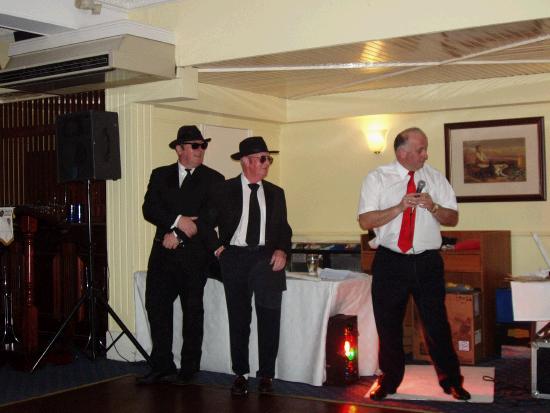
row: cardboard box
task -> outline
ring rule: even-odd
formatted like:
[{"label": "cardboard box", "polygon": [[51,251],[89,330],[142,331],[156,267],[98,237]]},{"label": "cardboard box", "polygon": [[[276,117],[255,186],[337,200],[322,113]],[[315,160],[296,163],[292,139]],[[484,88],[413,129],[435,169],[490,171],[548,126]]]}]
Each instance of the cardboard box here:
[{"label": "cardboard box", "polygon": [[550,341],[547,339],[538,339],[533,341],[531,346],[532,352],[531,357],[532,395],[537,398],[550,399]]},{"label": "cardboard box", "polygon": [[[447,293],[445,301],[449,323],[450,323],[453,345],[457,354],[461,364],[474,365],[480,358],[482,354],[482,345],[481,315],[480,311],[481,305],[481,294],[477,291],[463,293]],[[414,330],[413,339],[413,358],[417,360],[430,360],[427,348],[423,336],[421,322],[419,318],[418,312],[415,307],[413,315],[413,326]]]}]

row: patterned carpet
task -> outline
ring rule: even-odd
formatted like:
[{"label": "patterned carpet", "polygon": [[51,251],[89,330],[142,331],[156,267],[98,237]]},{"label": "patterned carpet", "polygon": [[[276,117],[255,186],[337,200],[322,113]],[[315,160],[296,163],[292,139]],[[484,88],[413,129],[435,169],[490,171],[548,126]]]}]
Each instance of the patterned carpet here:
[{"label": "patterned carpet", "polygon": [[[108,360],[100,358],[92,361],[81,355],[72,363],[65,365],[47,365],[32,374],[15,370],[6,364],[0,368],[0,405],[17,400],[22,400],[53,392],[128,374],[144,374],[148,369],[145,363],[130,363]],[[406,401],[383,401],[382,405],[395,407],[454,413],[546,413],[550,412],[550,400],[536,399],[531,396],[530,371],[530,360],[526,357],[496,359],[481,365],[495,366],[495,402],[489,404]],[[275,381],[275,392],[279,394],[344,401],[352,403],[373,403],[363,397],[374,381],[375,377],[364,377],[356,384],[345,387],[326,386],[318,387],[293,382]],[[201,371],[193,382],[197,384],[223,386],[230,387],[234,378],[231,375]],[[251,378],[251,392],[255,389],[257,382]]]}]

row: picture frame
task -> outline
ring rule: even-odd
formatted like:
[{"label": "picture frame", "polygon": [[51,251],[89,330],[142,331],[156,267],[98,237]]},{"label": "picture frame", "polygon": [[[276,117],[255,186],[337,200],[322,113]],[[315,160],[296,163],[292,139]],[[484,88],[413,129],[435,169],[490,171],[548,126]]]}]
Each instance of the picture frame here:
[{"label": "picture frame", "polygon": [[452,123],[444,123],[446,176],[455,191],[458,202],[542,201],[546,200],[544,133],[544,117],[539,117],[521,118]]}]

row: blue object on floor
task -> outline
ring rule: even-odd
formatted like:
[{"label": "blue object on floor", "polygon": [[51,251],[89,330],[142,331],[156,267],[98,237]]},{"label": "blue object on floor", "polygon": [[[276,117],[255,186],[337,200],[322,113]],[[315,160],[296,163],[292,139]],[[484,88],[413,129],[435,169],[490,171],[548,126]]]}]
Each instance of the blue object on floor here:
[{"label": "blue object on floor", "polygon": [[514,322],[512,302],[511,289],[507,288],[496,288],[496,323],[510,323]]}]

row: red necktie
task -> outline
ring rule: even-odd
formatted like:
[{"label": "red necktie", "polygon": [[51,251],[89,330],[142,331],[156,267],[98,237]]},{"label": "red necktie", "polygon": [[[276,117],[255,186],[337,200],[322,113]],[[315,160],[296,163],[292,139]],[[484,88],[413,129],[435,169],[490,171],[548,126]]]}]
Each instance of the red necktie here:
[{"label": "red necktie", "polygon": [[[402,252],[407,252],[412,248],[413,242],[414,233],[415,217],[415,209],[409,207],[403,211],[403,215],[401,228],[398,241],[398,246]],[[407,186],[407,194],[416,192],[416,186],[414,180],[414,171],[409,171],[409,175],[410,177]]]}]

